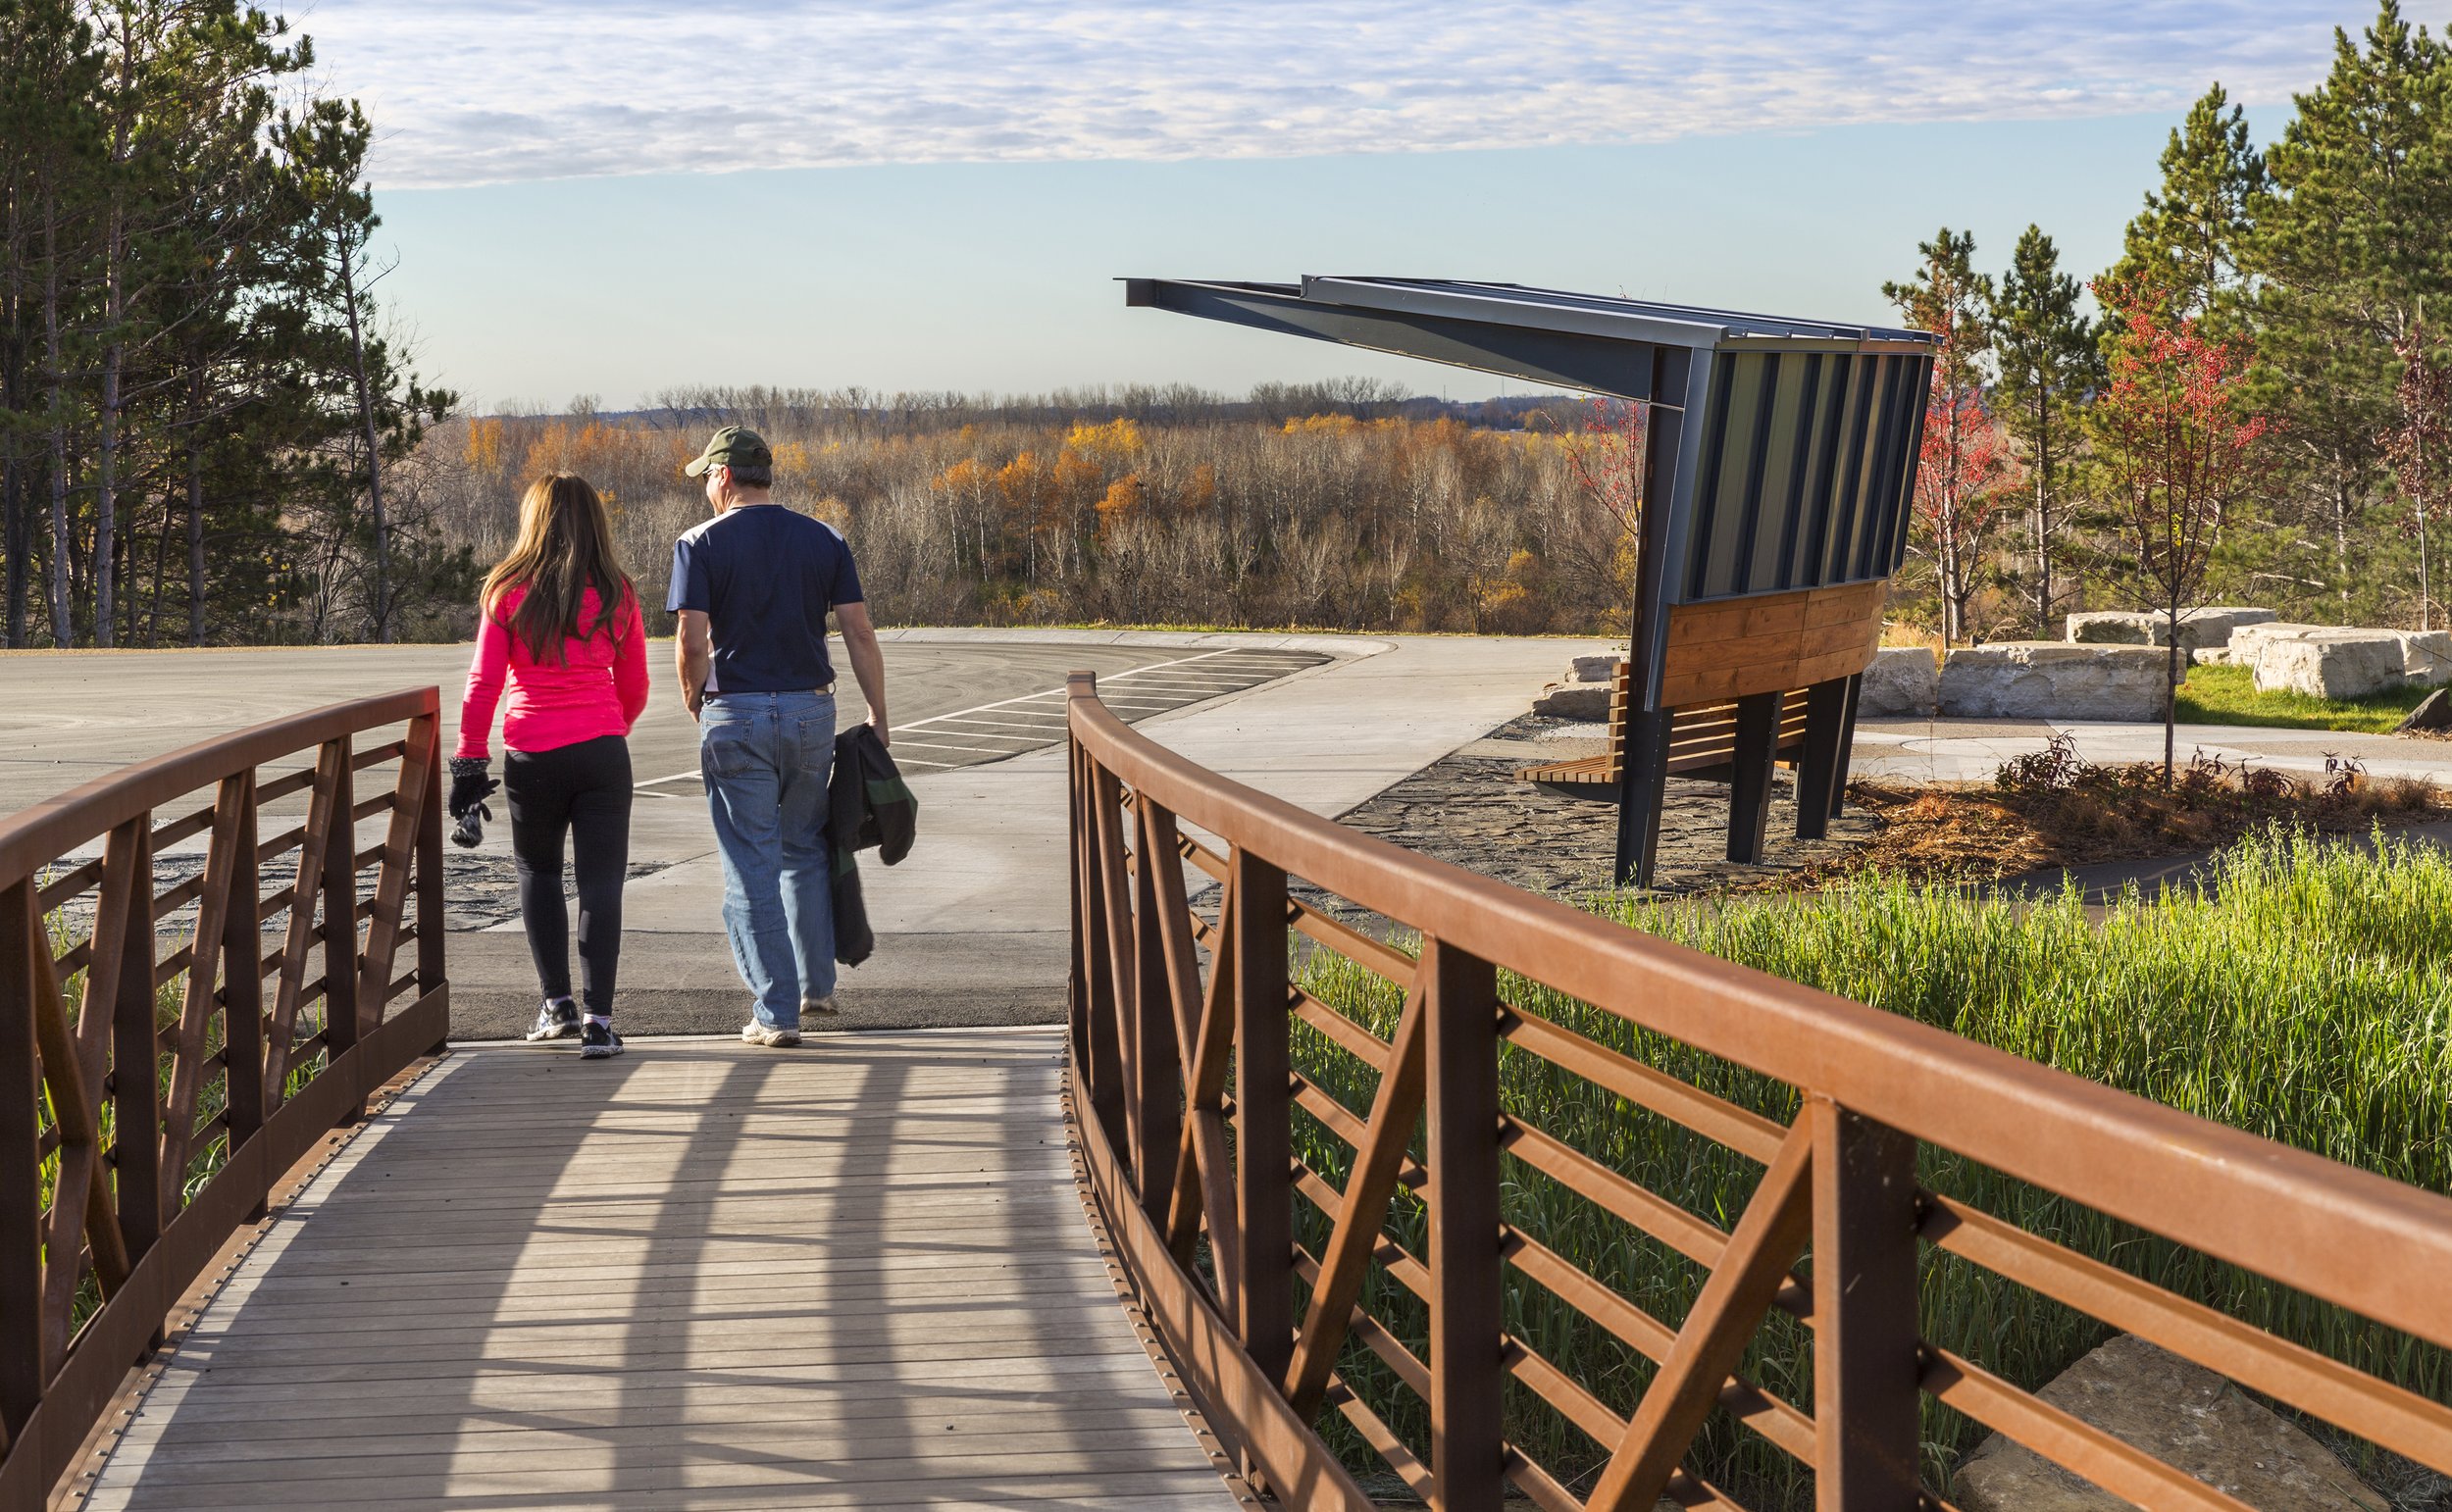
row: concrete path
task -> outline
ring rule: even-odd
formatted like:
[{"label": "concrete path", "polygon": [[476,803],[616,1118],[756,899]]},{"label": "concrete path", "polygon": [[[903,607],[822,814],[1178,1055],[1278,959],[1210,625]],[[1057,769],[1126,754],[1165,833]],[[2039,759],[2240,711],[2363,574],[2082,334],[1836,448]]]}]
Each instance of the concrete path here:
[{"label": "concrete path", "polygon": [[278,1220],[173,1353],[103,1468],[90,1509],[508,1506],[528,1508],[986,1508],[1230,1509],[1236,1504],[1129,1322],[1078,1200],[1059,1109],[1060,1034],[1010,1030],[838,1036],[793,1053],[663,1039],[612,1062],[583,1063],[566,1047],[463,1047],[391,1104]]},{"label": "concrete path", "polygon": [[[2004,761],[2042,749],[2054,732],[2068,732],[2083,759],[2102,764],[2162,761],[2163,727],[2155,725],[1938,719],[1862,721],[1856,731],[1853,775],[1917,782],[1988,782]],[[2375,777],[2415,777],[2436,781],[2452,781],[2452,742],[2331,731],[2184,724],[2176,729],[2175,754],[2183,765],[2198,751],[2234,765],[2248,761],[2264,769],[2322,776],[2327,755],[2355,756]]]},{"label": "concrete path", "polygon": [[[921,804],[920,841],[900,867],[863,866],[863,882],[880,947],[871,962],[843,976],[841,1029],[1058,1021],[1062,1015],[1069,920],[1065,861],[1066,777],[1060,746],[985,765],[910,776]],[[1560,675],[1571,655],[1604,649],[1603,642],[1454,637],[1111,636],[1108,632],[932,631],[998,638],[1067,655],[1091,648],[1294,644],[1332,652],[1334,660],[1274,682],[1139,723],[1151,737],[1220,772],[1324,815],[1338,814],[1523,712],[1541,687]],[[627,892],[622,1015],[641,1033],[718,1033],[738,1028],[747,1010],[717,917],[721,868],[708,832],[699,854],[634,883]],[[533,973],[515,927],[453,937],[454,1019],[470,1035],[507,1036],[534,1012]]]}]

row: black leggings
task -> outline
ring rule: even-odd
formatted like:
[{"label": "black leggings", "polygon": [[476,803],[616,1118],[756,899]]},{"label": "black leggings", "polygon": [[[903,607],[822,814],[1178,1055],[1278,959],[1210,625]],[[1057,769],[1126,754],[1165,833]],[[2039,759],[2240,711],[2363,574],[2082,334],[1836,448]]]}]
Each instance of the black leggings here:
[{"label": "black leggings", "polygon": [[621,935],[621,910],[633,796],[632,766],[625,738],[610,735],[539,752],[506,751],[505,779],[523,922],[542,992],[547,999],[569,996],[568,922],[563,884],[564,835],[571,835],[579,907],[579,941],[586,1010],[592,1015],[611,1015]]}]

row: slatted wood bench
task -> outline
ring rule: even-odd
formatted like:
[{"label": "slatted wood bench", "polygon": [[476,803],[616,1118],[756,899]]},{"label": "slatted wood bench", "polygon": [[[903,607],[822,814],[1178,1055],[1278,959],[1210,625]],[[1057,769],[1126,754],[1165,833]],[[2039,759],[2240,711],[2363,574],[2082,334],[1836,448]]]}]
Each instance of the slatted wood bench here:
[{"label": "slatted wood bench", "polygon": [[[1626,723],[1623,714],[1630,690],[1630,663],[1620,659],[1613,673],[1608,751],[1601,755],[1518,768],[1515,779],[1559,790],[1567,796],[1613,802],[1620,780]],[[1678,709],[1674,711],[1668,774],[1725,781],[1734,761],[1739,705],[1732,701]],[[1784,694],[1775,761],[1782,768],[1793,768],[1801,761],[1806,741],[1806,692],[1798,688]]]},{"label": "slatted wood bench", "polygon": [[[1853,685],[1879,644],[1886,583],[1871,581],[1724,602],[1682,605],[1671,611],[1662,699],[1669,719],[1664,775],[1730,782],[1729,858],[1748,863],[1761,859],[1772,769],[1782,766],[1799,773],[1799,837],[1819,837],[1838,809],[1844,752],[1853,722]],[[1619,660],[1613,673],[1607,751],[1597,756],[1519,768],[1516,778],[1570,796],[1614,802],[1622,795],[1625,755],[1638,708],[1631,662]]]}]

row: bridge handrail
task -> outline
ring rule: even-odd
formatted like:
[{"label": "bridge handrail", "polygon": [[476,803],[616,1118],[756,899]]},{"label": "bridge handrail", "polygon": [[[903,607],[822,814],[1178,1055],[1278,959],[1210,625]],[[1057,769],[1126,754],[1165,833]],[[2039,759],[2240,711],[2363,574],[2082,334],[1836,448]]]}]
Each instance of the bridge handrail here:
[{"label": "bridge handrail", "polygon": [[[171,1311],[229,1240],[329,1131],[361,1115],[367,1096],[446,1035],[442,887],[439,693],[430,686],[339,704],[215,738],[119,771],[0,821],[0,1512],[42,1508],[131,1368],[153,1347]],[[155,852],[206,834],[202,871],[157,888]],[[306,822],[260,839],[266,807],[304,793]],[[390,767],[385,790],[360,801],[356,773]],[[358,851],[356,825],[387,815],[383,843]],[[265,865],[297,853],[287,885],[266,891]],[[157,823],[156,812],[207,787],[209,802]],[[159,927],[192,905],[193,923],[166,941]],[[266,952],[264,926],[285,913],[280,948]],[[257,770],[298,754],[313,762],[278,775]],[[360,751],[356,737],[393,727],[403,731]],[[73,926],[65,909],[91,895],[87,922]],[[415,966],[395,979],[398,952],[413,944]],[[176,1020],[157,1007],[176,989]],[[99,859],[74,856],[100,839]]]},{"label": "bridge handrail", "polygon": [[[1872,1008],[1734,965],[1367,836],[1206,770],[1122,724],[1079,673],[1069,686],[1074,939],[1069,1091],[1089,1183],[1142,1300],[1209,1415],[1290,1505],[1369,1507],[1313,1428],[1331,1405],[1441,1512],[1496,1508],[1507,1481],[1546,1508],[1647,1512],[1663,1493],[1689,1505],[1736,1505],[1680,1465],[1715,1406],[1813,1469],[1821,1507],[1911,1508],[1938,1501],[1918,1485],[1918,1399],[1926,1393],[2143,1508],[2240,1508],[2242,1504],[1919,1337],[1916,1269],[1928,1243],[2437,1470],[2452,1473],[2452,1410],[1916,1185],[1916,1145],[1925,1141],[2433,1344],[2452,1348],[2452,1200],[2269,1141]],[[1667,1118],[1765,1167],[1754,1200],[1726,1234],[1499,1107],[1502,1041]],[[1710,1269],[1686,1320],[1658,1320],[1501,1220],[1502,1150]],[[1499,968],[1799,1089],[1804,1111],[1784,1129],[1498,997]],[[1504,1268],[1512,1267],[1660,1367],[1628,1420],[1503,1328]],[[1611,1451],[1587,1494],[1578,1496],[1501,1434],[1501,1393],[1510,1377]],[[1289,983],[1288,929],[1406,989],[1405,1010],[1388,1039]],[[1811,1415],[1735,1377],[1742,1353],[1770,1307],[1799,1315],[1816,1334]],[[1423,1465],[1332,1369],[1348,1341],[1364,1345],[1428,1406],[1432,1462]],[[1381,1073],[1367,1119],[1293,1070],[1287,1038],[1298,1020]],[[1428,1307],[1427,1360],[1358,1304],[1373,1263]],[[1289,875],[1421,934],[1419,962],[1289,896]],[[1299,1106],[1354,1152],[1344,1190],[1294,1158],[1289,1124]],[[1427,1255],[1408,1255],[1383,1226],[1399,1184],[1427,1204]],[[1297,1193],[1323,1213],[1333,1235],[1317,1255],[1295,1246],[1289,1213]],[[1188,903],[1183,862],[1219,882],[1214,922]],[[1426,1160],[1407,1149],[1426,1115]]]}]

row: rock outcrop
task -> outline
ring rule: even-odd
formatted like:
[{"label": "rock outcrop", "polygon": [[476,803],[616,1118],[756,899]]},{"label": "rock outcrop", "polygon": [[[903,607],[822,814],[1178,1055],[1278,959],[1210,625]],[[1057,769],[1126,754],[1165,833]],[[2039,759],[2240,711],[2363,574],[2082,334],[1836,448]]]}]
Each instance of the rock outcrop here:
[{"label": "rock outcrop", "polygon": [[1940,715],[1957,718],[2000,718],[2117,722],[2160,721],[2168,676],[2166,651],[2143,645],[2075,644],[2045,641],[2009,641],[1951,650],[1939,676],[1938,702]]},{"label": "rock outcrop", "polygon": [[[2078,644],[2123,644],[2161,646],[2169,644],[2171,624],[2165,616],[2150,613],[2091,612],[2069,615],[2066,631],[2067,641]],[[2226,647],[2240,628],[2274,622],[2278,617],[2271,610],[2240,606],[2210,606],[2184,612],[2179,625],[2182,649],[2190,652]]]},{"label": "rock outcrop", "polygon": [[1874,660],[1865,671],[1859,694],[1858,713],[1860,718],[1904,717],[1930,718],[1936,711],[1940,681],[1939,665],[1932,651],[1922,647],[1883,647],[1876,651]]},{"label": "rock outcrop", "polygon": [[[2222,1377],[2133,1336],[2122,1335],[2087,1355],[2036,1394],[2046,1402],[2265,1512],[2376,1512],[2386,1503],[2315,1439],[2251,1398]],[[1953,1479],[1951,1498],[1965,1512],[2121,1512],[2130,1505],[1998,1434],[1971,1453]]]},{"label": "rock outcrop", "polygon": [[1574,721],[1606,721],[1609,716],[1611,689],[1608,682],[1596,683],[1569,682],[1548,688],[1533,702],[1531,712],[1537,715]]},{"label": "rock outcrop", "polygon": [[1615,670],[1624,657],[1613,653],[1573,656],[1564,682],[1550,684],[1532,705],[1532,714],[1574,721],[1606,721],[1609,717]]},{"label": "rock outcrop", "polygon": [[2410,653],[2402,637],[2407,632],[2302,626],[2260,626],[2233,639],[2233,661],[2252,668],[2258,691],[2290,691],[2329,700],[2356,699],[2396,688],[2407,683]]},{"label": "rock outcrop", "polygon": [[2403,646],[2405,678],[2412,683],[2433,687],[2452,683],[2452,630],[2429,630],[2426,631],[2395,631]]}]

